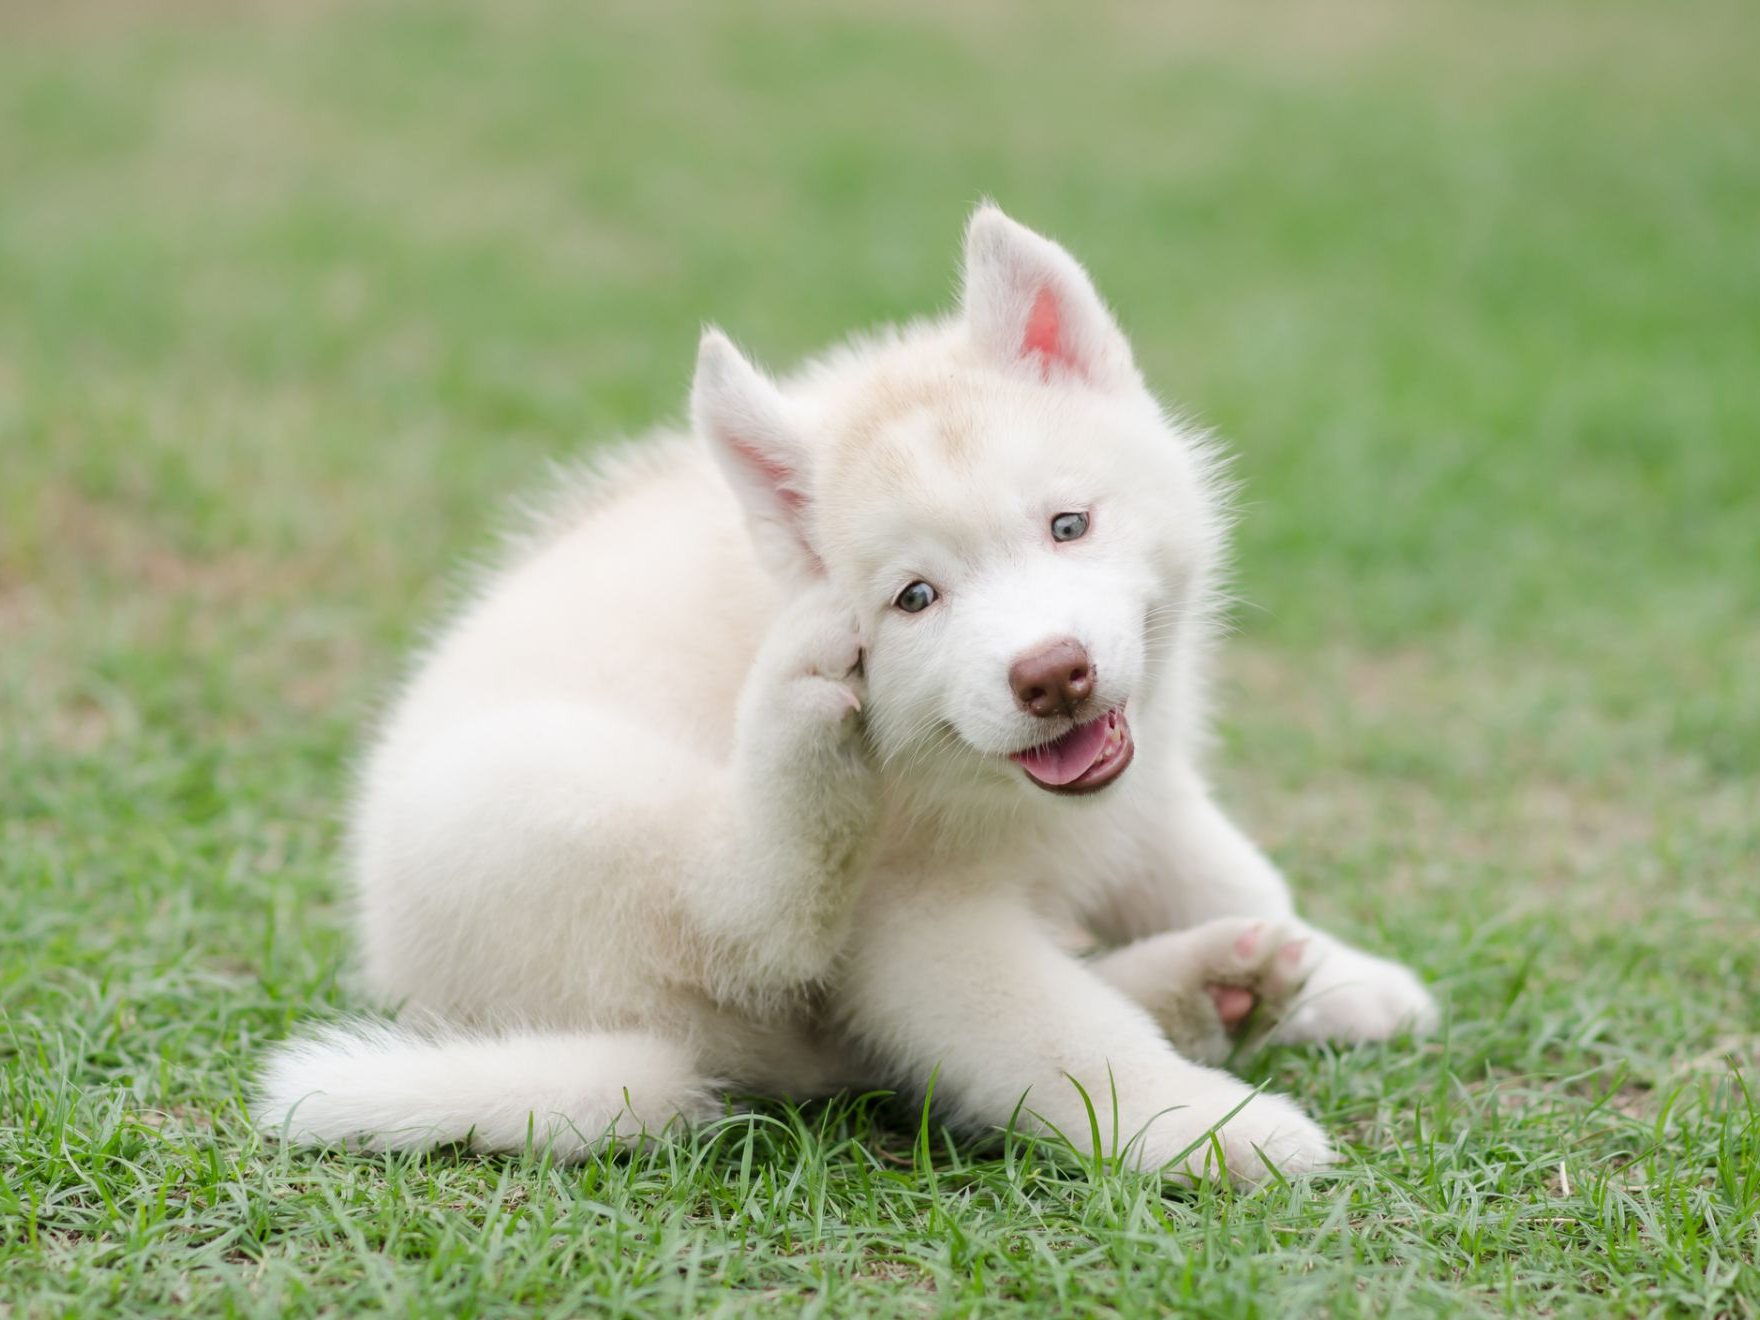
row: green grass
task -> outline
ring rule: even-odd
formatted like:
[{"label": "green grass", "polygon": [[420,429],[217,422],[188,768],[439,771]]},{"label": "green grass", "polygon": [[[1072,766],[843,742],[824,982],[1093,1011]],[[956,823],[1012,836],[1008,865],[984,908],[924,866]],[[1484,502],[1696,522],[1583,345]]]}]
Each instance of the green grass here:
[{"label": "green grass", "polygon": [[[0,1315],[184,1312],[1087,1314],[1493,1313],[1756,1315],[1760,1304],[1760,203],[1760,22],[1751,5],[1277,3],[1228,9],[963,5],[568,6],[513,4],[9,7],[0,44]],[[1348,1145],[1338,1177],[1256,1194],[1173,1192],[1021,1143],[962,1144],[873,1099],[738,1117],[689,1145],[564,1171],[533,1161],[288,1155],[252,1134],[240,1104],[263,1048],[309,1014],[351,1006],[336,827],[355,733],[453,578],[551,458],[679,411],[699,321],[714,318],[777,364],[856,326],[945,304],[962,215],[984,193],[1075,246],[1114,300],[1156,382],[1235,443],[1246,493],[1221,766],[1229,797],[1290,870],[1319,920],[1419,964],[1447,997],[1451,1025],[1434,1042],[1275,1052],[1251,1073],[1303,1099]]]}]

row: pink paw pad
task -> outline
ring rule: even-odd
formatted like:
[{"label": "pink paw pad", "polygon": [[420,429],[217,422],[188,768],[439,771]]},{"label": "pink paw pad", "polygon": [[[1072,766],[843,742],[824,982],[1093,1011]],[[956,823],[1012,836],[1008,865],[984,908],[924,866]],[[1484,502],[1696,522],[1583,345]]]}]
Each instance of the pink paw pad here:
[{"label": "pink paw pad", "polygon": [[1241,986],[1211,984],[1206,987],[1224,1027],[1231,1030],[1241,1024],[1252,1011],[1257,1001],[1253,991]]},{"label": "pink paw pad", "polygon": [[1235,953],[1242,959],[1250,959],[1256,952],[1264,931],[1263,924],[1253,924],[1237,936],[1234,942]]}]

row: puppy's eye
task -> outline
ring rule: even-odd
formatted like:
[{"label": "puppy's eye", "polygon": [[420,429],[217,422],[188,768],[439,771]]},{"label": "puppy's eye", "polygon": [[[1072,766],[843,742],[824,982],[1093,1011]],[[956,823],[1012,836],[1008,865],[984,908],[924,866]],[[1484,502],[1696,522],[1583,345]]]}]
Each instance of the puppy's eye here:
[{"label": "puppy's eye", "polygon": [[937,593],[931,585],[924,581],[919,580],[911,583],[901,591],[894,601],[894,605],[903,612],[914,614],[922,611],[935,601]]},{"label": "puppy's eye", "polygon": [[1060,542],[1066,542],[1078,539],[1085,535],[1089,526],[1088,514],[1081,512],[1064,512],[1057,515],[1051,520],[1050,527],[1054,540]]}]

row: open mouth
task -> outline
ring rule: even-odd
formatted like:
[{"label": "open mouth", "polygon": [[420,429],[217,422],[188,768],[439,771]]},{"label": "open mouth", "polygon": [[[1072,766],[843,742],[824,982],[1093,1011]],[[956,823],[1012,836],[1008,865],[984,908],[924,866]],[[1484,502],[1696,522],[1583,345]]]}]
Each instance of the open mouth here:
[{"label": "open mouth", "polygon": [[1098,791],[1117,779],[1129,765],[1135,748],[1122,707],[1074,728],[1053,741],[1012,754],[1009,759],[1020,765],[1035,785],[1054,793],[1077,795]]}]

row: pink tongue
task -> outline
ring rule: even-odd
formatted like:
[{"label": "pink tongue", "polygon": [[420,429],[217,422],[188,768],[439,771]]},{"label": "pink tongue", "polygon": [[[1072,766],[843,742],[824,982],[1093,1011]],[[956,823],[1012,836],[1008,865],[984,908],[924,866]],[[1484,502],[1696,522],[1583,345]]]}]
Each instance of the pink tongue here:
[{"label": "pink tongue", "polygon": [[1039,782],[1053,786],[1062,786],[1075,780],[1090,768],[1098,758],[1108,733],[1108,715],[1077,726],[1054,742],[1015,754],[1011,757]]}]

